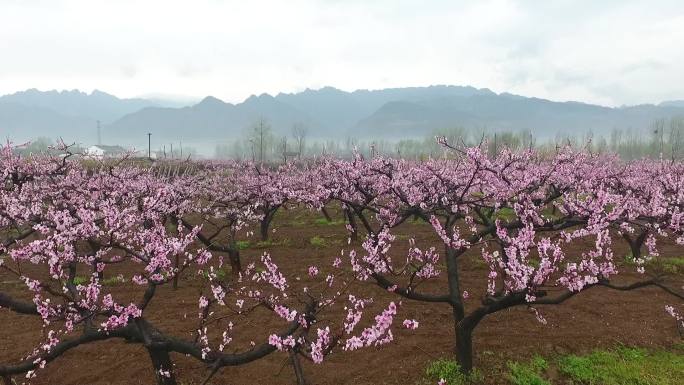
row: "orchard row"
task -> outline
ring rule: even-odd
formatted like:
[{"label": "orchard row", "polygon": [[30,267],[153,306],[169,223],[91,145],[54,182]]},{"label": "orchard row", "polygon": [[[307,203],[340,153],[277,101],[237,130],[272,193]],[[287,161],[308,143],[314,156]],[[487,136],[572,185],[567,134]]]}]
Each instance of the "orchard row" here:
[{"label": "orchard row", "polygon": [[[159,384],[176,384],[172,353],[181,353],[207,365],[206,382],[223,367],[247,364],[279,351],[289,355],[299,384],[306,382],[300,359],[322,364],[329,354],[391,343],[394,328],[418,329],[421,320],[402,318],[399,303],[410,300],[451,306],[455,357],[466,374],[473,369],[473,331],[485,316],[516,306],[530,307],[544,323],[543,305],[557,305],[596,285],[625,291],[653,285],[671,294],[672,302],[662,313],[682,323],[682,285],[661,271],[649,271],[649,260],[658,256],[658,244],[666,238],[684,245],[684,163],[651,159],[626,163],[614,157],[560,149],[554,155],[503,151],[492,157],[480,148],[456,148],[441,140],[450,156],[422,162],[383,158],[343,160],[323,158],[277,166],[240,162],[189,162],[148,166],[126,159],[97,162],[74,159],[65,146],[63,155],[18,157],[10,145],[3,147],[0,162],[0,276],[22,282],[24,297],[0,291],[0,308],[40,319],[42,340],[37,346],[18,348],[16,361],[0,364],[0,376],[9,384],[14,376],[33,377],[67,351],[98,340],[123,339],[146,347]],[[338,254],[315,265],[302,266],[298,275],[285,274],[266,252],[258,261],[242,261],[239,243],[255,235],[267,240],[277,211],[296,206],[328,214],[327,207],[342,207],[350,242]],[[161,286],[198,291],[178,283],[180,277],[190,275],[202,281],[192,316],[197,319],[193,336],[166,334],[145,315]],[[417,218],[429,223],[441,243],[423,246],[411,240],[408,252],[390,255],[398,225]],[[486,290],[478,293],[462,284],[462,255],[475,251],[487,267]],[[282,327],[263,331],[262,341],[246,341],[240,335],[240,322],[246,313],[267,311]],[[625,257],[613,253],[613,242],[626,242],[631,249],[632,266],[642,278],[620,286],[613,282],[625,267],[617,263]],[[356,293],[358,288],[370,286],[393,293],[397,300],[379,304],[376,299]],[[114,277],[139,290],[119,291],[103,282]],[[109,273],[122,264],[135,273],[127,277]],[[440,291],[425,290],[427,280],[443,283]],[[468,296],[479,298],[478,306],[465,306]],[[88,272],[87,280],[76,279],[84,267]],[[577,248],[579,242],[592,244],[589,250]],[[312,284],[296,284],[302,275]]]}]

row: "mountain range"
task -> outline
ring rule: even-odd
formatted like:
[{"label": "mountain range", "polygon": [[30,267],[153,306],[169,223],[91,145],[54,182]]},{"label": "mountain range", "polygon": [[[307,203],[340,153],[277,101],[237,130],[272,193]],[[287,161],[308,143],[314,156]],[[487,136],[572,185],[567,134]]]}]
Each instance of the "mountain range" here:
[{"label": "mountain range", "polygon": [[141,98],[121,99],[101,91],[94,91],[89,94],[78,91],[40,91],[32,89],[0,97],[0,135],[18,142],[40,137],[62,138],[87,144],[95,143],[97,139],[97,121],[101,122],[101,139],[108,144],[136,145],[139,149],[147,146],[147,133],[151,133],[157,142],[214,143],[243,137],[250,126],[260,119],[266,119],[276,135],[289,135],[293,124],[303,124],[308,127],[308,136],[316,138],[343,138],[348,137],[394,139],[429,136],[435,130],[454,127],[495,131],[531,130],[539,138],[561,135],[580,135],[590,131],[596,134],[608,134],[612,129],[645,128],[656,119],[684,116],[684,101],[667,101],[656,105],[650,104],[614,108],[577,102],[558,102],[465,86],[430,86],[346,92],[330,87],[296,93],[265,94],[252,96],[240,103],[232,104],[210,96],[195,104],[183,106],[176,102]]}]

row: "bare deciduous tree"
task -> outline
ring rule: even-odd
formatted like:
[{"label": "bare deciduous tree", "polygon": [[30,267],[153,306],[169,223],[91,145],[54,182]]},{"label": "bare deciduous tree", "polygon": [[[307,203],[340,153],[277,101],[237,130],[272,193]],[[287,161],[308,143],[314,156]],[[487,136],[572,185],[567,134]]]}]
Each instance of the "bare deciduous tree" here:
[{"label": "bare deciduous tree", "polygon": [[308,132],[308,128],[302,123],[295,123],[292,128],[292,135],[297,145],[298,157],[301,158],[304,150],[306,136]]}]

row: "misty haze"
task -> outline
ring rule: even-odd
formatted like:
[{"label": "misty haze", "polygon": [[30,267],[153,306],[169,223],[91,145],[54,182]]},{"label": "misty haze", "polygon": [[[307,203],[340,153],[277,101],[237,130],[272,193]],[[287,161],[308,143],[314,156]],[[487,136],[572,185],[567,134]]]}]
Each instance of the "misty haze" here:
[{"label": "misty haze", "polygon": [[208,384],[267,385],[684,385],[684,1],[550,0],[253,0],[0,0],[0,383],[4,385]]},{"label": "misty haze", "polygon": [[331,87],[286,94],[251,96],[241,103],[231,104],[210,95],[183,107],[179,101],[156,99],[120,99],[97,89],[89,94],[78,91],[40,91],[32,89],[0,97],[0,123],[5,137],[16,143],[37,140],[47,144],[59,139],[86,147],[93,145],[116,145],[146,153],[150,132],[155,156],[171,156],[171,148],[178,158],[185,148],[185,154],[205,158],[243,158],[253,156],[250,141],[257,126],[262,125],[267,130],[266,157],[270,160],[279,159],[283,152],[299,152],[298,140],[304,140],[303,154],[310,156],[328,153],[349,157],[355,148],[374,146],[387,155],[427,156],[436,154],[430,143],[436,135],[456,136],[471,142],[485,137],[492,141],[495,134],[517,145],[533,141],[535,145],[593,140],[597,145],[636,158],[646,152],[631,152],[622,148],[628,143],[647,147],[650,141],[658,140],[658,126],[676,141],[684,134],[684,100],[613,108],[577,102],[556,102],[464,86],[427,86],[346,92]]}]

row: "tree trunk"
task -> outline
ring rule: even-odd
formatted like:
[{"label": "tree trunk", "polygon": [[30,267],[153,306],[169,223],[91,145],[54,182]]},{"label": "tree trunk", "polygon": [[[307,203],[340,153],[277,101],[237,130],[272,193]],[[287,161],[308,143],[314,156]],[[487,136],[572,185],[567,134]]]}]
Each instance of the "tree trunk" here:
[{"label": "tree trunk", "polygon": [[[104,275],[102,271],[98,271],[97,266],[100,261],[96,258],[94,258],[92,263],[93,273],[97,275],[97,277],[100,282],[104,279]],[[98,244],[91,240],[88,240],[89,245],[94,256],[96,256],[98,251],[100,250],[100,248]]]},{"label": "tree trunk", "polygon": [[352,230],[350,237],[353,242],[356,242],[358,239],[358,230],[356,222],[354,216],[354,214],[350,209],[346,208],[344,210],[346,218]]},{"label": "tree trunk", "polygon": [[[174,265],[175,273],[173,279],[173,288],[175,291],[178,287],[179,275],[180,274],[179,269],[180,259],[179,255],[175,255]],[[170,218],[173,229],[173,234],[175,235],[179,234],[179,220],[176,215],[172,215]]]},{"label": "tree trunk", "polygon": [[458,257],[464,252],[449,246],[445,246],[446,261],[450,303],[452,307],[453,318],[455,335],[456,339],[455,350],[456,357],[461,369],[464,374],[471,374],[473,367],[472,333],[478,323],[486,313],[479,309],[465,317],[465,310],[460,289],[460,279],[458,267]]},{"label": "tree trunk", "polygon": [[456,341],[455,351],[457,359],[463,373],[468,374],[472,371],[473,366],[472,351],[472,333],[474,326],[470,326],[468,320],[464,319],[464,308],[460,291],[460,286],[457,261],[457,251],[451,247],[446,246],[446,259],[449,293],[452,310]]},{"label": "tree trunk", "polygon": [[173,366],[168,352],[164,350],[148,347],[147,349],[151,359],[158,385],[177,385],[173,370]]},{"label": "tree trunk", "polygon": [[456,356],[462,372],[465,374],[470,374],[473,369],[473,355],[472,338],[473,328],[468,325],[464,327],[460,321],[456,326]]},{"label": "tree trunk", "polygon": [[641,259],[641,249],[648,235],[648,231],[643,229],[636,238],[632,239],[629,234],[625,233],[623,234],[623,238],[627,241],[628,245],[629,245],[633,260]]},{"label": "tree trunk", "polygon": [[173,279],[173,288],[175,291],[178,287],[178,282],[180,273],[179,269],[180,259],[179,255],[175,255],[174,267],[175,273]]},{"label": "tree trunk", "polygon": [[456,339],[456,357],[462,372],[467,375],[471,373],[473,369],[473,359],[474,355],[473,350],[473,345],[472,334],[478,324],[490,311],[485,307],[480,307],[466,316],[460,321],[455,323]]},{"label": "tree trunk", "polygon": [[270,223],[272,222],[275,212],[269,210],[264,216],[262,220],[260,222],[260,230],[261,240],[266,242],[269,238],[269,231]]},{"label": "tree trunk", "polygon": [[629,243],[630,249],[632,256],[632,260],[637,260],[641,258],[641,245],[633,241]]},{"label": "tree trunk", "polygon": [[237,246],[232,246],[234,247],[231,247],[228,254],[229,254],[229,259],[232,271],[233,276],[238,276],[240,272],[242,272],[240,256],[240,252]]},{"label": "tree trunk", "polygon": [[308,385],[308,383],[305,378],[302,366],[298,356],[296,352],[294,352],[290,351],[289,353],[291,361],[291,362],[293,366],[297,381],[297,385]]},{"label": "tree trunk", "polygon": [[332,222],[332,219],[325,207],[324,205],[321,210],[321,211],[325,218],[328,222]]},{"label": "tree trunk", "polygon": [[104,275],[102,271],[98,271],[97,266],[97,265],[99,261],[97,259],[93,261],[93,273],[97,275],[97,277],[100,282],[104,279]]},{"label": "tree trunk", "polygon": [[450,303],[452,305],[454,321],[459,322],[463,319],[465,315],[462,298],[462,295],[460,291],[460,281],[457,258],[460,254],[457,250],[447,245],[445,252],[446,256],[447,274],[449,291]]}]

